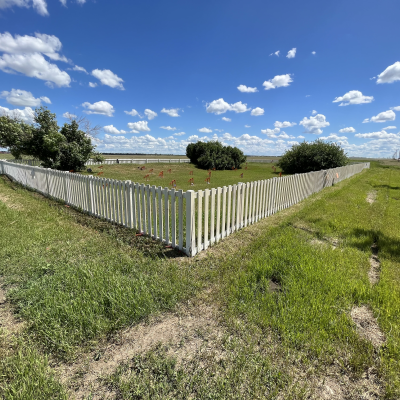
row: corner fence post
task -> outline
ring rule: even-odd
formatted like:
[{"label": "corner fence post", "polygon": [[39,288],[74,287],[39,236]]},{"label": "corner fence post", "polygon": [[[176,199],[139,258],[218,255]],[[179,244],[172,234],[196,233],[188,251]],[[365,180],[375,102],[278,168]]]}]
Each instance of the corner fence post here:
[{"label": "corner fence post", "polygon": [[186,193],[186,254],[190,257],[195,256],[195,234],[194,230],[195,228],[194,224],[195,216],[194,202],[195,198],[195,192],[192,190],[188,190]]}]

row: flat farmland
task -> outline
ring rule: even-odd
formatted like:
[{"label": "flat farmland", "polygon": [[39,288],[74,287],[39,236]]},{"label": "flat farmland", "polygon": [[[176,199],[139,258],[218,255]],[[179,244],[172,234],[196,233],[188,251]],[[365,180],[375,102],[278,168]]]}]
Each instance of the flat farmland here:
[{"label": "flat farmland", "polygon": [[[237,184],[239,182],[248,182],[269,179],[274,177],[278,177],[281,170],[275,166],[276,172],[272,167],[276,163],[251,163],[239,170],[211,171],[211,176],[210,183],[206,183],[206,179],[209,175],[207,171],[195,167],[194,165],[186,163],[178,164],[164,164],[158,163],[150,164],[118,164],[98,166],[91,166],[93,173],[83,172],[83,174],[124,181],[128,180],[135,182],[164,187],[172,187],[171,182],[175,180],[177,189],[188,190],[201,190]],[[193,177],[193,186],[189,181]],[[163,177],[159,176],[163,171]]]}]

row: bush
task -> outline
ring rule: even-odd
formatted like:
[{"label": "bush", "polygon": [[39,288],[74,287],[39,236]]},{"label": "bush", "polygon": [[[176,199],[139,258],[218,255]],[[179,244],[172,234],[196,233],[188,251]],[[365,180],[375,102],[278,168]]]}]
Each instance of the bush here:
[{"label": "bush", "polygon": [[282,169],[284,173],[290,174],[299,173],[304,173],[326,169],[340,167],[346,165],[349,161],[343,149],[337,143],[328,143],[319,139],[311,143],[305,142],[295,145],[281,157],[277,165]]},{"label": "bush", "polygon": [[189,144],[186,149],[186,155],[190,160],[191,163],[202,169],[211,169],[222,170],[235,168],[239,169],[246,160],[246,158],[241,150],[235,147],[228,146],[224,146],[218,141],[205,142],[197,141],[199,142]]}]

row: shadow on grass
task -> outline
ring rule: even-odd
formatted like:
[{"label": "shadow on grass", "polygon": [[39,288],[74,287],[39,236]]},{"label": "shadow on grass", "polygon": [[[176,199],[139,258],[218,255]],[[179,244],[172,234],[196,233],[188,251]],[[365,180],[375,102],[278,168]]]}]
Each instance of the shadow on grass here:
[{"label": "shadow on grass", "polygon": [[171,259],[175,258],[186,257],[185,253],[179,250],[168,247],[164,244],[146,235],[139,234],[136,230],[112,223],[106,220],[92,216],[72,207],[66,206],[64,202],[46,197],[34,190],[24,187],[18,183],[11,180],[7,177],[3,176],[4,181],[13,189],[22,188],[31,192],[33,196],[39,198],[47,203],[49,207],[57,209],[72,218],[78,224],[89,228],[96,232],[100,232],[112,237],[116,240],[126,244],[129,246],[142,252],[144,256],[149,257],[153,259],[158,258],[164,258]]},{"label": "shadow on grass", "polygon": [[372,185],[374,188],[379,189],[383,189],[396,190],[400,190],[400,186],[381,185]]},{"label": "shadow on grass", "polygon": [[400,241],[387,236],[379,230],[373,230],[356,228],[350,232],[349,237],[359,238],[361,237],[365,239],[348,244],[358,249],[364,251],[374,245],[376,245],[379,252],[383,252],[389,256],[392,257],[398,258],[400,251]]}]

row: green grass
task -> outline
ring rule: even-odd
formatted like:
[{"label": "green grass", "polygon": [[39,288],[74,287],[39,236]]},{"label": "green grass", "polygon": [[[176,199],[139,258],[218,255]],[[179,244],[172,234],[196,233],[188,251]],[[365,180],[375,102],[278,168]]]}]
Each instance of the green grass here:
[{"label": "green grass", "polygon": [[[309,398],[308,386],[314,378],[326,376],[326,371],[335,368],[355,382],[371,368],[376,371],[383,385],[385,399],[400,398],[400,209],[400,170],[373,163],[373,168],[312,196],[300,205],[271,217],[268,221],[281,221],[278,226],[262,222],[232,235],[232,245],[230,252],[200,257],[180,266],[156,245],[123,229],[78,213],[0,180],[0,194],[8,205],[0,204],[0,275],[17,314],[29,323],[24,335],[7,350],[8,342],[0,342],[0,396],[7,398],[65,398],[65,393],[48,367],[46,354],[70,361],[82,351],[96,348],[100,340],[155,313],[172,309],[178,302],[193,296],[202,287],[214,287],[215,299],[224,317],[226,333],[215,349],[210,342],[211,352],[179,362],[169,347],[159,346],[120,365],[103,383],[116,393],[118,399],[142,398],[254,399],[275,398],[279,392],[286,399]],[[350,317],[351,307],[364,304],[370,306],[387,338],[385,345],[378,349],[359,336]],[[382,270],[379,283],[372,287],[368,281],[369,259],[373,242],[377,244]],[[126,166],[105,166],[105,172],[119,174]],[[371,205],[365,201],[369,191],[377,191],[377,201]],[[280,291],[270,291],[271,281],[282,286]],[[217,179],[230,179],[228,170]],[[329,243],[333,240],[339,244],[334,250]],[[252,231],[254,236],[242,244]]]},{"label": "green grass", "polygon": [[4,333],[0,331],[0,396],[2,399],[25,400],[35,399],[36,400],[65,400],[68,398],[66,392],[49,366],[47,358],[42,356],[35,348],[35,344],[28,341],[16,340],[11,340],[5,337]]},{"label": "green grass", "polygon": [[[188,190],[201,190],[237,184],[239,182],[248,182],[268,179],[279,176],[280,169],[276,167],[276,172],[273,171],[271,163],[248,163],[246,171],[245,168],[238,170],[212,171],[211,178],[211,184],[207,184],[205,180],[208,176],[208,172],[186,163],[180,164],[145,164],[141,165],[131,164],[122,164],[104,165],[102,169],[97,166],[90,166],[94,173],[84,173],[84,174],[97,176],[99,172],[103,171],[101,177],[119,180],[123,181],[128,180],[135,182],[164,187],[171,187],[170,182],[176,179],[177,189]],[[158,176],[160,171],[164,171],[164,179]],[[194,184],[193,186],[188,182],[190,178],[194,178]],[[143,178],[149,173],[149,177],[147,181]],[[146,168],[140,171],[141,166]],[[171,173],[166,172],[171,168]],[[239,177],[243,172],[243,178]],[[192,171],[193,175],[188,174]],[[149,172],[153,169],[152,173]]]},{"label": "green grass", "polygon": [[[177,301],[188,295],[196,286],[190,278],[191,271],[180,270],[176,263],[157,258],[148,257],[122,240],[78,224],[67,214],[67,209],[53,202],[39,199],[23,189],[12,190],[1,178],[0,189],[3,197],[13,197],[12,208],[0,202],[0,274],[10,288],[7,295],[15,305],[17,314],[28,322],[30,331],[45,348],[63,358],[72,357],[79,347],[94,345],[98,339],[123,327],[134,323],[154,312],[173,308]],[[135,233],[131,230],[131,236],[135,237]]]}]

